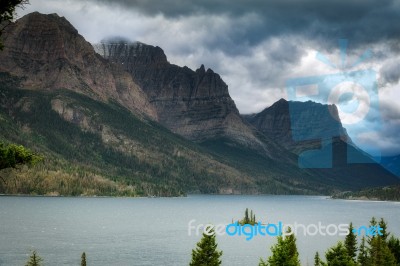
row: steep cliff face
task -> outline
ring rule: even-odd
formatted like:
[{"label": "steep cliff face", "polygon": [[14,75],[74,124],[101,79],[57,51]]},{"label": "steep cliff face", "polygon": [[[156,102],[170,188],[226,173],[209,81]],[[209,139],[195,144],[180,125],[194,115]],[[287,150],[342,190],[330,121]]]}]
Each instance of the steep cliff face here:
[{"label": "steep cliff face", "polygon": [[307,102],[289,102],[284,99],[281,99],[271,106],[256,114],[248,115],[244,115],[244,118],[251,124],[264,134],[271,138],[276,142],[285,147],[296,152],[306,149],[315,148],[319,146],[322,139],[329,139],[337,141],[339,139],[352,144],[351,140],[342,124],[338,115],[338,111],[336,105],[325,105],[309,101]]},{"label": "steep cliff face", "polygon": [[210,68],[206,70],[203,65],[195,71],[185,67],[180,67],[169,63],[162,49],[141,43],[128,43],[107,41],[103,43],[94,45],[96,51],[105,58],[124,67],[145,92],[157,111],[159,122],[174,132],[191,140],[200,141],[223,136],[231,138],[245,145],[259,148],[264,145],[254,136],[252,131],[241,118],[235,104],[228,93],[228,87],[218,74],[214,73]]},{"label": "steep cliff face", "polygon": [[[378,186],[384,183],[389,184],[395,184],[399,182],[393,175],[378,164],[367,154],[361,150],[352,142],[345,129],[342,125],[335,105],[326,105],[309,101],[307,102],[290,102],[282,99],[257,114],[242,116],[256,128],[265,135],[272,139],[278,144],[299,155],[299,164],[311,170],[322,178],[346,185],[368,183],[372,186]],[[353,159],[356,158],[359,163],[350,163],[349,158]]]},{"label": "steep cliff face", "polygon": [[36,12],[27,15],[7,27],[3,36],[5,48],[0,54],[0,72],[8,72],[13,75],[26,78],[23,84],[24,88],[45,90],[66,89],[90,96],[95,99],[103,101],[114,100],[137,114],[143,114],[156,119],[156,112],[149,102],[146,95],[132,79],[130,75],[117,65],[109,63],[94,52],[93,48],[64,17],[60,17],[56,14],[44,15]]}]

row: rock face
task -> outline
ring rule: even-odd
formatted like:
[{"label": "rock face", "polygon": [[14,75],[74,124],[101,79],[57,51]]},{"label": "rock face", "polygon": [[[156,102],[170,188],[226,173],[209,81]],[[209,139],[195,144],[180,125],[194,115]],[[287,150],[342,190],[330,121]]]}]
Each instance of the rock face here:
[{"label": "rock face", "polygon": [[281,145],[296,152],[306,149],[315,148],[319,146],[322,139],[336,141],[339,139],[352,144],[351,140],[342,124],[338,115],[338,111],[336,105],[325,105],[309,101],[307,102],[288,102],[282,98],[271,106],[256,114],[248,115],[243,116],[246,120],[260,131]]},{"label": "rock face", "polygon": [[212,138],[226,136],[248,146],[260,147],[264,145],[254,136],[251,129],[242,119],[228,91],[228,87],[218,74],[214,73],[210,68],[206,70],[203,65],[195,71],[188,68],[170,64],[161,48],[139,43],[128,43],[107,41],[103,43],[94,45],[96,51],[105,58],[124,67],[145,92],[157,111],[159,122],[174,132],[194,141],[201,141]]},{"label": "rock face", "polygon": [[23,84],[24,88],[35,90],[38,89],[43,90],[67,89],[87,95],[95,99],[103,101],[113,100],[126,107],[136,114],[144,114],[154,119],[157,118],[155,110],[149,102],[146,95],[132,79],[130,75],[117,65],[109,63],[94,52],[93,48],[64,17],[60,17],[56,14],[44,15],[36,12],[27,15],[7,27],[3,37],[5,48],[0,54],[0,72],[8,72],[13,75],[26,78]]},{"label": "rock face", "polygon": [[[339,184],[353,185],[367,183],[371,186],[381,186],[384,184],[395,184],[399,182],[393,175],[376,162],[367,154],[354,145],[341,123],[336,105],[326,105],[309,101],[307,102],[290,102],[282,99],[257,114],[242,116],[251,124],[265,135],[272,139],[278,144],[299,155],[299,164],[306,168],[310,168],[321,177]],[[356,158],[359,163],[350,163],[351,160]]]}]

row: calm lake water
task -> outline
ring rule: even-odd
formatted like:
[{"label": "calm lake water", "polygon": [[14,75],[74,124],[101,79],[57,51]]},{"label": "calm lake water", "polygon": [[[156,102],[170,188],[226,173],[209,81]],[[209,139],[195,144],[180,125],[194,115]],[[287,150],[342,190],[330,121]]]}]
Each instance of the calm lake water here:
[{"label": "calm lake water", "polygon": [[[32,249],[36,250],[44,260],[45,265],[80,265],[80,254],[85,251],[87,256],[88,265],[104,266],[115,265],[188,265],[192,251],[201,236],[188,236],[188,222],[195,218],[195,225],[200,223],[227,224],[242,217],[246,207],[254,210],[258,221],[274,223],[279,221],[290,224],[295,222],[306,224],[321,222],[326,225],[353,222],[356,227],[368,224],[372,216],[382,217],[388,221],[389,231],[400,237],[400,203],[392,202],[379,202],[332,200],[325,197],[295,196],[190,196],[186,198],[59,198],[37,197],[0,197],[0,265],[24,265]],[[265,258],[270,254],[270,246],[276,242],[276,238],[269,236],[258,236],[249,241],[242,236],[231,236],[225,235],[216,237],[220,248],[224,252],[222,257],[223,265],[258,265],[260,257]],[[297,243],[302,263],[312,265],[315,252],[323,253],[338,240],[344,238],[339,236],[305,236],[299,235]]]}]

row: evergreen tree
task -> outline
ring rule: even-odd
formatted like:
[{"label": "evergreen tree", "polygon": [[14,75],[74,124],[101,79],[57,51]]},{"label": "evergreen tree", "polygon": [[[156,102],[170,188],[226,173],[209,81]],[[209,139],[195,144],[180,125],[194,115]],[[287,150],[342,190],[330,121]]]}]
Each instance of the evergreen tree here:
[{"label": "evergreen tree", "polygon": [[241,225],[246,225],[244,224],[255,225],[256,223],[256,217],[252,210],[251,209],[249,214],[249,208],[246,208],[244,218],[238,221],[237,222]]},{"label": "evergreen tree", "polygon": [[317,251],[314,257],[314,266],[321,266],[322,261],[321,260],[318,252]]},{"label": "evergreen tree", "polygon": [[350,225],[348,234],[345,239],[345,243],[338,242],[338,244],[327,251],[326,256],[327,263],[320,261],[316,253],[315,260],[316,266],[318,262],[322,265],[335,266],[351,266],[355,265],[362,266],[400,266],[398,259],[400,256],[400,240],[392,236],[389,238],[390,233],[387,230],[387,225],[384,219],[380,219],[379,224],[373,216],[370,223],[370,228],[372,228],[371,233],[367,238],[362,237],[360,246],[358,250],[358,255],[356,261],[357,247],[357,236],[352,232],[353,228],[352,222]]},{"label": "evergreen tree", "polygon": [[343,245],[341,241],[339,241],[337,245],[331,248],[327,251],[325,257],[326,255],[327,265],[330,266],[355,266],[356,264],[348,254],[346,247]]},{"label": "evergreen tree", "polygon": [[356,262],[357,248],[357,237],[353,231],[354,228],[352,223],[350,223],[349,228],[349,234],[346,236],[344,244],[348,254],[353,261],[354,262]]},{"label": "evergreen tree", "polygon": [[368,266],[368,252],[367,248],[365,244],[365,238],[363,235],[361,242],[357,259],[358,264],[361,266]]},{"label": "evergreen tree", "polygon": [[367,265],[376,266],[383,266],[396,265],[396,259],[394,255],[388,245],[387,240],[389,234],[387,231],[387,224],[382,218],[378,223],[374,217],[370,221],[370,226],[378,226],[382,229],[380,231],[382,235],[380,235],[376,230],[376,234],[368,237],[368,245],[369,243]]},{"label": "evergreen tree", "polygon": [[373,237],[370,242],[369,255],[369,265],[376,266],[392,266],[396,265],[396,260],[394,256],[389,248],[387,244],[381,236],[377,235],[377,236]]},{"label": "evergreen tree", "polygon": [[388,237],[391,234],[387,232],[387,224],[382,217],[379,223],[379,227],[381,228],[381,234],[382,232],[381,238],[384,240],[382,241],[387,241]]},{"label": "evergreen tree", "polygon": [[248,208],[246,208],[245,213],[245,218],[244,216],[243,224],[249,224],[250,220],[249,217]]},{"label": "evergreen tree", "polygon": [[81,266],[86,266],[86,255],[84,251],[81,256]]},{"label": "evergreen tree", "polygon": [[[294,234],[290,234],[285,236],[286,237],[280,236],[277,237],[278,243],[271,247],[272,255],[268,258],[267,262],[260,260],[259,266],[300,266],[299,255],[297,250],[296,241]],[[291,230],[289,227],[288,234]]]},{"label": "evergreen tree", "polygon": [[0,170],[10,168],[16,168],[21,165],[28,164],[34,164],[44,159],[40,156],[36,155],[32,152],[21,145],[17,145],[13,144],[6,145],[0,142]]},{"label": "evergreen tree", "polygon": [[[372,217],[371,221],[370,222],[370,228],[372,227],[376,227],[378,224],[375,218],[376,217]],[[369,245],[370,243],[375,236],[376,235],[371,235],[373,236],[368,236],[367,241]]]},{"label": "evergreen tree", "polygon": [[43,265],[40,263],[44,260],[42,258],[38,256],[36,251],[33,251],[31,256],[30,257],[28,261],[25,265],[26,266],[38,266]]},{"label": "evergreen tree", "polygon": [[221,261],[220,258],[223,252],[217,250],[216,236],[213,228],[210,229],[212,230],[208,230],[212,233],[210,235],[203,233],[202,239],[197,243],[197,248],[192,250],[192,259],[189,266],[212,266],[221,265]]},{"label": "evergreen tree", "polygon": [[252,225],[255,225],[256,223],[255,213],[254,215],[252,210],[251,209],[250,216],[250,222],[248,222]]},{"label": "evergreen tree", "polygon": [[388,242],[388,248],[389,248],[391,252],[394,256],[396,260],[397,265],[400,265],[400,240],[392,235],[389,239]]},{"label": "evergreen tree", "polygon": [[[41,156],[36,155],[32,152],[21,145],[9,144],[11,145],[6,145],[0,141],[0,170],[11,168],[17,168],[22,165],[26,164],[31,165],[35,164],[43,159]],[[6,180],[0,176],[0,178],[5,185],[7,184]]]}]

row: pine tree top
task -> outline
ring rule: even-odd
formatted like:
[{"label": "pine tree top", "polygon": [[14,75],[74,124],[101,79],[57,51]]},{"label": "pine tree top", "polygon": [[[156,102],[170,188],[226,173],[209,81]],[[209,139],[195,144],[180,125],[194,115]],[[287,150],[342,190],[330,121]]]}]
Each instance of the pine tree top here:
[{"label": "pine tree top", "polygon": [[215,232],[213,228],[207,230],[210,234],[203,233],[202,238],[197,244],[197,248],[192,250],[192,259],[189,266],[217,266],[222,264],[220,258],[222,255],[222,251],[218,251],[217,248],[216,237]]}]

